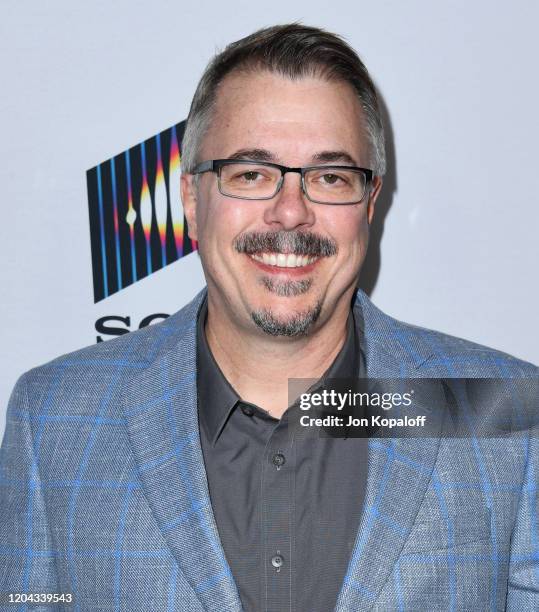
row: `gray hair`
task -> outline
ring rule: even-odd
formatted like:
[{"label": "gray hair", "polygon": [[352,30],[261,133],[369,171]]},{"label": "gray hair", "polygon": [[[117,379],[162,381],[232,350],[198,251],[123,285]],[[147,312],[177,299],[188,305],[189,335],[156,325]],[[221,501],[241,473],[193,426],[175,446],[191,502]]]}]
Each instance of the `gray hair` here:
[{"label": "gray hair", "polygon": [[201,142],[210,125],[215,105],[218,87],[227,75],[234,71],[259,69],[280,74],[293,80],[305,77],[316,77],[347,82],[353,87],[361,103],[366,123],[365,127],[371,147],[371,165],[376,175],[382,176],[386,169],[386,162],[384,132],[376,90],[367,69],[353,49],[339,36],[321,29],[294,23],[261,29],[246,37],[230,44],[213,58],[207,67],[198,85],[191,104],[182,145],[182,172],[191,173],[197,164]]}]

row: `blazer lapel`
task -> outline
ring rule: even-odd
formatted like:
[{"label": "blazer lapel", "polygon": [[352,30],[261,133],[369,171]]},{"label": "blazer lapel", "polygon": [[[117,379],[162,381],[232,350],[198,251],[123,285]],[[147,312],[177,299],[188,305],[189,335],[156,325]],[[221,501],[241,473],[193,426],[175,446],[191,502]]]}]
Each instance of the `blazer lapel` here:
[{"label": "blazer lapel", "polygon": [[145,338],[141,335],[141,351],[158,349],[145,368],[130,379],[123,389],[123,408],[140,478],[150,506],[163,536],[183,573],[206,610],[241,611],[242,607],[236,587],[220,541],[211,505],[199,436],[196,385],[196,319],[205,291],[201,291],[186,307],[152,331],[146,347]]},{"label": "blazer lapel", "polygon": [[[369,439],[368,473],[364,509],[347,572],[337,601],[336,612],[353,612],[370,609],[390,576],[411,529],[427,488],[437,456],[440,439],[439,435],[431,438]],[[380,312],[362,292],[358,292],[355,310],[364,337],[367,374],[370,378],[409,378],[421,377],[417,369],[431,356],[431,351],[412,328],[408,328]]]}]

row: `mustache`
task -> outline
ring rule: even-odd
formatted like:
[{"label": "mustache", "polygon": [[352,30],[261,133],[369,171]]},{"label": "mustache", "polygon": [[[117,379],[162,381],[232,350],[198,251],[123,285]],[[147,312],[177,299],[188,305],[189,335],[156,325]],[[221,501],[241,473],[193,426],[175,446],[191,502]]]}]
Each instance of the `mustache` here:
[{"label": "mustache", "polygon": [[322,257],[328,257],[337,254],[338,250],[336,242],[331,239],[312,232],[305,232],[281,230],[277,231],[261,233],[262,232],[247,232],[237,237],[234,241],[233,246],[240,253],[252,254],[269,253],[282,253]]}]

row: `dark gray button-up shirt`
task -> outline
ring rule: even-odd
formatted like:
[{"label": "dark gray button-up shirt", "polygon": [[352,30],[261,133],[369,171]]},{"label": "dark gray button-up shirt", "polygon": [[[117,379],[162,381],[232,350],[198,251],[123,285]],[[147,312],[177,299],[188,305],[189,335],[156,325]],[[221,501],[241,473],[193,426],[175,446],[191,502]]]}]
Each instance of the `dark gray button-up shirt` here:
[{"label": "dark gray button-up shirt", "polygon": [[[199,313],[197,332],[197,379],[200,434],[212,506],[222,544],[246,612],[329,612],[334,609],[344,579],[354,543],[362,510],[367,471],[367,439],[321,437],[319,429],[299,426],[299,417],[303,414],[297,404],[290,406],[279,421],[259,406],[242,401],[220,370],[207,343],[204,327],[208,308],[205,301]],[[348,321],[346,342],[323,378],[354,378],[366,374],[359,334],[351,311]]]}]

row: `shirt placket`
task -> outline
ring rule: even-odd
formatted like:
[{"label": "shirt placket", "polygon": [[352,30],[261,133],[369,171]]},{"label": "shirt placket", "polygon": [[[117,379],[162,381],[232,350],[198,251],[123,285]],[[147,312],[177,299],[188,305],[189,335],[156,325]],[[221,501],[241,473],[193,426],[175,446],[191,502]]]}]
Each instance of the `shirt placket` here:
[{"label": "shirt placket", "polygon": [[264,575],[262,594],[262,609],[268,612],[291,612],[293,608],[294,534],[294,517],[293,513],[295,460],[293,450],[293,441],[288,424],[287,416],[285,415],[274,428],[266,446],[261,474],[261,532],[263,536],[262,548]]}]

